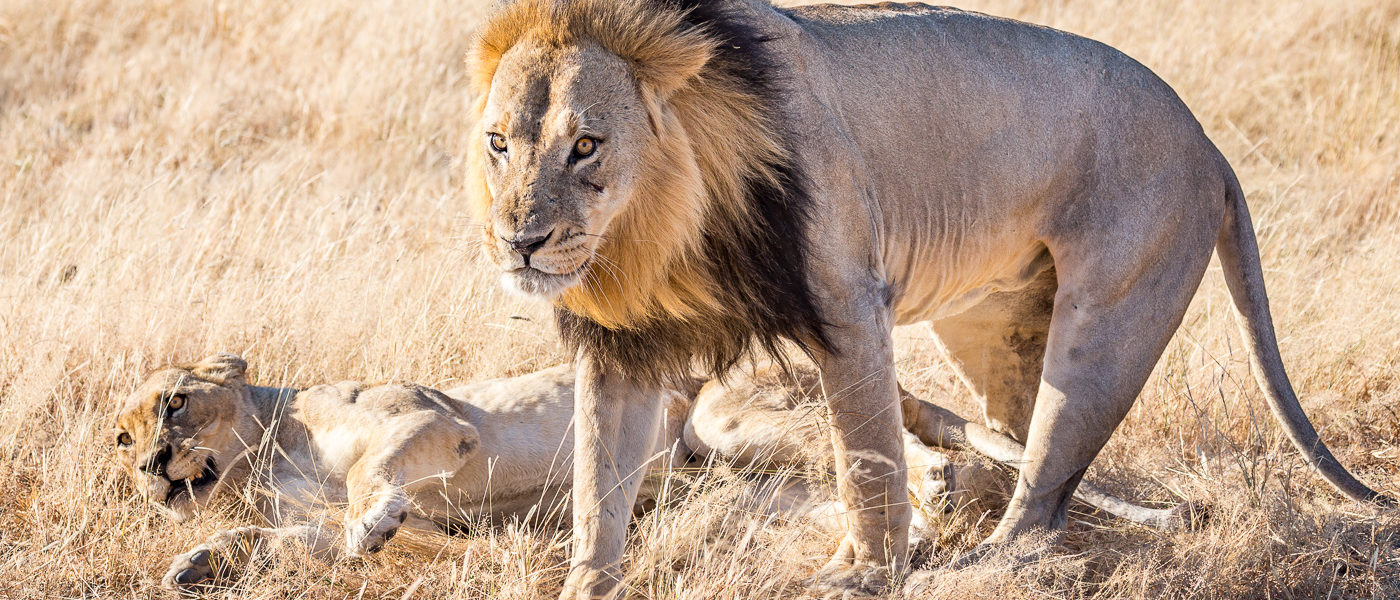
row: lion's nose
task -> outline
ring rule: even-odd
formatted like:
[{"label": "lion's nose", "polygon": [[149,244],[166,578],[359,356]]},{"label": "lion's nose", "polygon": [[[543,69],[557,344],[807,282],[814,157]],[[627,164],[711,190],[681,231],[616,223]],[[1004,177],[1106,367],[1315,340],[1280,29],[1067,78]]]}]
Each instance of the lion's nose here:
[{"label": "lion's nose", "polygon": [[173,454],[170,444],[164,444],[161,449],[150,457],[139,467],[142,471],[155,476],[163,476],[167,465]]},{"label": "lion's nose", "polygon": [[521,255],[528,266],[530,256],[544,245],[555,230],[551,229],[540,235],[531,235],[523,233],[518,234],[514,239],[500,238],[505,242],[516,252]]}]

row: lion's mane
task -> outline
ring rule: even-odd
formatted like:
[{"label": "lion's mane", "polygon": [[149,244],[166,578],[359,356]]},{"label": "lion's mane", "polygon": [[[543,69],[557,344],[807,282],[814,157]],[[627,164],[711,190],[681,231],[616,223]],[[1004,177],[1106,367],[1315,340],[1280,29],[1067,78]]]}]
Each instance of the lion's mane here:
[{"label": "lion's mane", "polygon": [[[655,381],[688,372],[694,358],[708,372],[721,373],[755,348],[779,357],[782,340],[791,339],[804,349],[827,346],[824,324],[807,280],[811,205],[802,171],[790,148],[790,134],[776,117],[783,92],[764,38],[733,15],[700,0],[516,0],[500,8],[478,36],[471,55],[478,118],[502,56],[522,40],[558,48],[592,41],[627,61],[638,83],[655,136],[634,197],[608,230],[584,284],[567,290],[556,302],[556,317],[562,336],[573,348],[586,348],[594,358],[631,376]],[[480,149],[474,149],[472,191],[480,209],[493,201],[485,185]]]}]

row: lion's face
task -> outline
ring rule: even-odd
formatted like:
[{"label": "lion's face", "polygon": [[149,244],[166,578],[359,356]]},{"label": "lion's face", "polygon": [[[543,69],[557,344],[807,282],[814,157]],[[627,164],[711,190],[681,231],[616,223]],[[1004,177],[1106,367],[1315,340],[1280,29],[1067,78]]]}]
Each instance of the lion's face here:
[{"label": "lion's face", "polygon": [[480,219],[486,255],[502,269],[506,289],[551,299],[580,281],[592,261],[603,260],[596,252],[610,232],[610,226],[632,194],[651,136],[643,95],[622,59],[593,45],[554,48],[524,42],[511,49],[502,58],[488,93],[477,139],[468,142],[478,145],[491,203]]},{"label": "lion's face", "polygon": [[126,399],[118,415],[113,436],[118,461],[128,473],[137,489],[151,502],[166,509],[178,520],[186,519],[209,501],[217,487],[220,472],[237,458],[249,444],[258,444],[258,435],[249,427],[254,414],[243,378],[246,365],[241,358],[228,354],[210,356],[194,366],[170,368],[154,373]]}]

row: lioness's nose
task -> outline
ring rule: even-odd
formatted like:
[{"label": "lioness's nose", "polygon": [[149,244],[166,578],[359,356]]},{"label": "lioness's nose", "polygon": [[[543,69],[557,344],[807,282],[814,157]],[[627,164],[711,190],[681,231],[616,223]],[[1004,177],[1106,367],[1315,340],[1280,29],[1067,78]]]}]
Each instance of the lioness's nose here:
[{"label": "lioness's nose", "polygon": [[516,252],[520,254],[527,264],[531,255],[542,247],[553,233],[553,229],[550,230],[540,235],[531,235],[524,233],[517,234],[514,239],[500,238],[505,242]]},{"label": "lioness's nose", "polygon": [[142,471],[152,475],[160,476],[165,474],[165,469],[173,454],[172,450],[169,444],[164,444],[159,451],[151,455],[140,467]]}]

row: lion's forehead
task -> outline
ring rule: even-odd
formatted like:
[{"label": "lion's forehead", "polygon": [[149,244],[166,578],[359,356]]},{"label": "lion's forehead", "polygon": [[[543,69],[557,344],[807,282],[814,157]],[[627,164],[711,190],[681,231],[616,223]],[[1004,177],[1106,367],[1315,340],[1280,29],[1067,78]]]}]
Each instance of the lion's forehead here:
[{"label": "lion's forehead", "polygon": [[192,381],[193,377],[190,373],[181,369],[167,369],[151,375],[128,396],[122,407],[121,412],[124,416],[130,413],[144,413],[153,414],[163,398],[181,390],[183,386]]},{"label": "lion's forehead", "polygon": [[581,47],[568,50],[546,51],[538,48],[512,49],[503,60],[489,94],[485,117],[489,124],[508,128],[512,138],[547,143],[557,136],[568,137],[575,135],[589,117],[606,118],[617,102],[633,95],[633,82],[620,58],[598,48]]},{"label": "lion's forehead", "polygon": [[[172,429],[172,424],[162,419],[161,405],[173,394],[217,391],[221,386],[200,379],[184,368],[169,368],[153,374],[127,396],[118,411],[116,421],[117,428],[138,437],[154,437],[155,429]],[[222,394],[201,394],[200,402],[222,401]]]},{"label": "lion's forehead", "polygon": [[485,117],[489,127],[501,130],[515,140],[537,140],[543,130],[545,117],[551,106],[552,77],[543,73],[530,73],[508,85],[493,87]]}]

